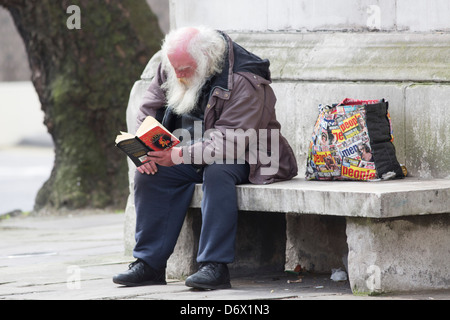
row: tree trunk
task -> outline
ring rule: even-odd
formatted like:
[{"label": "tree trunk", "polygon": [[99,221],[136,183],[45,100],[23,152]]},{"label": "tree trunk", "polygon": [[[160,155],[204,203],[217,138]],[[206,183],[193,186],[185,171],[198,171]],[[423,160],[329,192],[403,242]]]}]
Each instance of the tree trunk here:
[{"label": "tree trunk", "polygon": [[[0,0],[0,4],[9,10],[24,41],[32,73],[32,80],[40,99],[45,116],[45,124],[54,141],[55,149],[55,163],[50,177],[38,193],[35,204],[35,212],[53,212],[62,208],[71,209],[98,208],[124,209],[128,193],[128,182],[126,158],[114,145],[115,137],[119,130],[126,130],[126,110],[130,90],[134,82],[138,79],[150,57],[159,49],[162,36],[157,20],[144,0]],[[77,11],[66,11],[72,4],[79,7],[80,16],[73,15]]]}]

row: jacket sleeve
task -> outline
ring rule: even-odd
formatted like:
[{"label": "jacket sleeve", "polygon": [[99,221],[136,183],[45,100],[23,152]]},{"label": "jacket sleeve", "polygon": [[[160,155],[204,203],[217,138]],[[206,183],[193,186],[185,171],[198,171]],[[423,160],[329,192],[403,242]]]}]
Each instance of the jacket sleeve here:
[{"label": "jacket sleeve", "polygon": [[217,119],[215,120],[213,128],[206,131],[204,140],[187,148],[192,162],[198,165],[201,158],[202,164],[209,164],[215,161],[240,159],[243,160],[248,156],[248,148],[249,144],[257,144],[258,133],[258,129],[267,127],[265,121],[271,108],[266,108],[266,92],[269,82],[262,78],[252,75],[247,77],[237,73],[233,75],[234,79],[234,86],[231,92],[228,100],[224,100],[223,106]]},{"label": "jacket sleeve", "polygon": [[166,78],[160,64],[157,71],[155,76],[152,80],[149,87],[145,93],[142,100],[138,113],[137,118],[136,128],[138,128],[147,116],[151,116],[155,117],[158,110],[166,105],[166,98],[164,90],[161,87]]}]

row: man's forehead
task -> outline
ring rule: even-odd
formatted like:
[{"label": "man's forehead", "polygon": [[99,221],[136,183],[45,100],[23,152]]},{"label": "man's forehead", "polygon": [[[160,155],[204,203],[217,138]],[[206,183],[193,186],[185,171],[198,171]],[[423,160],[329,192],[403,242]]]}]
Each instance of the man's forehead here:
[{"label": "man's forehead", "polygon": [[172,49],[168,52],[168,56],[169,60],[174,67],[179,68],[196,68],[197,64],[195,60],[188,51],[189,44],[194,36],[195,37],[199,32],[197,28],[189,27],[182,30],[178,35],[176,39],[173,39],[174,43]]},{"label": "man's forehead", "polygon": [[168,54],[169,61],[170,61],[173,66],[182,69],[180,68],[185,68],[196,67],[196,63],[193,57],[185,50],[175,50],[175,51]]}]

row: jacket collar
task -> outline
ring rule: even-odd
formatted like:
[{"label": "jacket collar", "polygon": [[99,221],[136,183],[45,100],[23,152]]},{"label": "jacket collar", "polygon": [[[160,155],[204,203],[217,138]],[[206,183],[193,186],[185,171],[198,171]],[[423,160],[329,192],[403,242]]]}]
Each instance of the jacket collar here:
[{"label": "jacket collar", "polygon": [[221,73],[213,76],[211,80],[211,89],[219,88],[224,90],[229,91],[233,89],[233,83],[232,78],[233,72],[234,60],[233,43],[230,37],[222,31],[217,31],[224,37],[227,46],[226,51],[226,55],[224,59],[224,64]]},{"label": "jacket collar", "polygon": [[224,59],[224,65],[221,73],[214,76],[211,80],[212,89],[219,88],[228,91],[233,90],[233,73],[240,72],[247,72],[263,78],[271,82],[270,65],[269,60],[263,59],[248,51],[234,42],[232,40],[228,35],[221,31],[217,31],[223,36],[226,41],[227,45],[226,55]]}]

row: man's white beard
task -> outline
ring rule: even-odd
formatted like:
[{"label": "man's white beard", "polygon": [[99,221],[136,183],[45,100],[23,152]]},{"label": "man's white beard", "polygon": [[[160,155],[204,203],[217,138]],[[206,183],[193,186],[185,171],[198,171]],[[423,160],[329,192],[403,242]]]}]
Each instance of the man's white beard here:
[{"label": "man's white beard", "polygon": [[167,81],[163,85],[163,87],[166,91],[167,102],[169,107],[171,107],[176,114],[181,115],[190,113],[196,106],[200,96],[201,90],[205,83],[207,78],[206,72],[198,72],[190,79],[188,83],[184,83],[177,78],[173,69],[169,67]]}]

